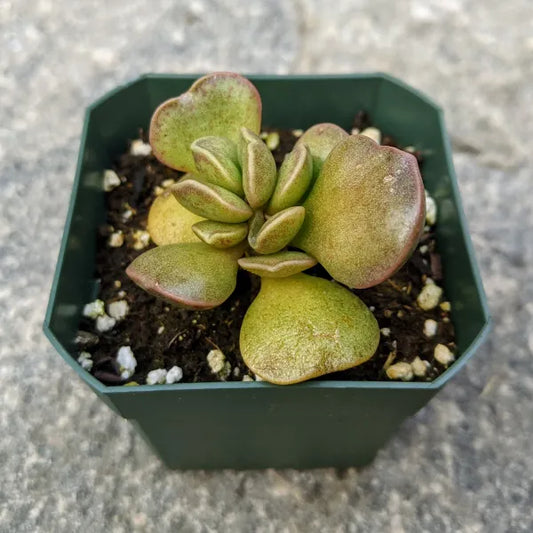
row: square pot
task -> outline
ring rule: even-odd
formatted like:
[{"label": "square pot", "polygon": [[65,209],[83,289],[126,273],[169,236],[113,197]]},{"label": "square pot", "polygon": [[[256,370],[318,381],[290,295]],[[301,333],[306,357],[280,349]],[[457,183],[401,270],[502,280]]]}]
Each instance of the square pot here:
[{"label": "square pot", "polygon": [[318,122],[333,122],[349,130],[354,113],[365,108],[378,128],[394,136],[401,145],[414,145],[424,153],[424,184],[438,203],[437,241],[445,274],[444,287],[451,306],[457,341],[457,361],[434,382],[394,382],[314,381],[283,387],[261,382],[220,382],[126,387],[104,385],[77,364],[74,340],[84,304],[96,297],[95,260],[97,227],[105,222],[105,194],[102,187],[103,172],[126,147],[128,139],[136,138],[139,127],[147,128],[152,113],[162,101],[186,91],[198,76],[146,75],[105,95],[90,106],[86,113],[76,176],[43,331],[62,357],[105,403],[135,426],[169,468],[345,467],[367,465],[403,420],[422,408],[472,356],[488,333],[489,323],[487,305],[463,213],[441,110],[425,96],[385,74],[319,76],[249,76],[263,98],[263,125],[284,128],[306,128]]}]

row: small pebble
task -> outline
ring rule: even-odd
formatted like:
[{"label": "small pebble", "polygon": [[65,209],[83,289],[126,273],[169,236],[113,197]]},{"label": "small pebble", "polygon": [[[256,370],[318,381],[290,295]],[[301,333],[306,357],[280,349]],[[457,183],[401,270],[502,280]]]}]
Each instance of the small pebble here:
[{"label": "small pebble", "polygon": [[176,182],[174,179],[170,178],[162,181],[161,186],[164,188],[168,188],[174,185]]},{"label": "small pebble", "polygon": [[164,192],[164,188],[163,188],[159,186],[155,186],[153,190],[154,197],[155,196],[159,196]]},{"label": "small pebble", "polygon": [[415,376],[420,377],[424,377],[427,373],[427,372],[431,365],[428,361],[422,359],[417,355],[411,363],[411,367],[413,372]]},{"label": "small pebble", "polygon": [[97,299],[85,305],[82,313],[84,317],[95,319],[100,316],[105,315],[105,305],[103,301],[99,299]]},{"label": "small pebble", "polygon": [[368,137],[375,141],[377,144],[381,144],[381,131],[378,129],[374,127],[369,127],[361,131],[361,135],[367,136]]},{"label": "small pebble", "polygon": [[127,315],[129,310],[129,306],[127,300],[119,300],[108,304],[108,314],[113,318],[117,320],[123,320]]},{"label": "small pebble", "polygon": [[128,208],[127,208],[122,212],[121,217],[124,222],[125,222],[129,221],[133,216],[134,213],[133,213],[132,209]]},{"label": "small pebble", "polygon": [[298,138],[302,136],[303,134],[303,130],[301,129],[295,129],[291,131],[293,136]]},{"label": "small pebble", "polygon": [[135,371],[137,363],[132,350],[130,346],[121,346],[118,350],[116,359],[122,379],[127,379],[131,377]]},{"label": "small pebble", "polygon": [[121,180],[115,171],[108,169],[104,171],[103,184],[104,191],[108,192],[112,190],[121,184]]},{"label": "small pebble", "polygon": [[135,139],[137,140],[132,141],[130,148],[130,154],[136,156],[147,156],[151,154],[152,150],[151,146],[140,139]]},{"label": "small pebble", "polygon": [[260,136],[260,138],[264,140],[268,137],[269,133],[265,131],[262,131],[259,136]]},{"label": "small pebble", "polygon": [[117,231],[112,233],[109,237],[108,241],[108,245],[111,247],[117,248],[122,246],[124,242],[124,236],[123,231],[119,230]]},{"label": "small pebble", "polygon": [[233,370],[233,376],[235,377],[239,377],[240,375],[240,369],[237,365]]},{"label": "small pebble", "polygon": [[445,311],[446,312],[450,312],[451,310],[451,303],[448,301],[443,301],[445,302],[441,302],[440,305],[441,310]]},{"label": "small pebble", "polygon": [[167,372],[166,377],[166,382],[167,384],[171,384],[175,383],[179,381],[183,378],[183,371],[181,367],[178,366],[174,366]]},{"label": "small pebble", "polygon": [[133,234],[133,248],[136,250],[141,250],[147,247],[150,243],[150,236],[148,232],[144,230],[136,230]]},{"label": "small pebble", "polygon": [[122,290],[117,293],[117,296],[122,299],[125,298],[126,295],[126,291]]},{"label": "small pebble", "polygon": [[242,381],[245,382],[252,382],[254,381],[252,377],[247,374],[246,374],[242,377]]},{"label": "small pebble", "polygon": [[99,343],[99,337],[95,334],[90,332],[82,331],[84,330],[79,330],[74,338],[74,343],[80,346],[93,346]]},{"label": "small pebble", "polygon": [[269,150],[273,151],[277,149],[280,143],[280,138],[279,133],[275,132],[272,132],[267,135],[265,142]]},{"label": "small pebble", "polygon": [[396,380],[409,381],[413,379],[413,372],[412,368],[410,364],[405,362],[398,362],[388,367],[386,371],[387,376],[392,380]]},{"label": "small pebble", "polygon": [[437,217],[437,205],[434,199],[430,195],[426,189],[425,193],[426,205],[426,224],[430,226],[436,225]]},{"label": "small pebble", "polygon": [[352,128],[351,131],[351,135],[355,135],[360,134],[361,130],[358,128]]},{"label": "small pebble", "polygon": [[455,356],[446,345],[441,344],[437,344],[434,350],[434,357],[436,361],[445,366],[447,366],[455,360]]},{"label": "small pebble", "polygon": [[429,249],[427,245],[424,245],[420,246],[419,250],[421,254],[425,254],[427,253]]},{"label": "small pebble", "polygon": [[420,308],[424,310],[430,310],[434,308],[438,305],[443,292],[442,288],[436,285],[433,281],[428,279],[426,283],[417,298],[417,302]]},{"label": "small pebble", "polygon": [[121,288],[122,284],[120,280],[115,280],[113,284],[115,288]]},{"label": "small pebble", "polygon": [[79,353],[79,356],[77,360],[81,367],[89,372],[92,368],[93,364],[92,355],[88,352],[83,351]]},{"label": "small pebble", "polygon": [[404,148],[404,152],[405,151],[409,153],[415,153],[416,151],[415,147],[413,146],[408,146]]},{"label": "small pebble", "polygon": [[221,350],[216,349],[210,351],[207,356],[207,360],[212,373],[217,374],[223,371],[226,361],[225,356]]},{"label": "small pebble", "polygon": [[164,332],[165,328],[166,327],[162,325],[158,328],[157,332],[158,334],[162,334]]},{"label": "small pebble", "polygon": [[380,330],[382,335],[385,337],[389,337],[391,332],[390,328],[381,328]]},{"label": "small pebble", "polygon": [[167,371],[161,368],[160,369],[156,369],[149,372],[146,377],[146,383],[149,385],[162,384],[166,382],[167,375]]},{"label": "small pebble", "polygon": [[428,337],[432,337],[437,333],[438,325],[436,321],[432,319],[428,319],[424,322],[424,326],[423,331],[425,336]]},{"label": "small pebble", "polygon": [[116,325],[116,319],[111,317],[106,314],[97,317],[96,322],[96,330],[101,333],[109,331]]},{"label": "small pebble", "polygon": [[260,376],[256,374],[255,376],[255,380],[256,382],[260,382],[264,381]]}]

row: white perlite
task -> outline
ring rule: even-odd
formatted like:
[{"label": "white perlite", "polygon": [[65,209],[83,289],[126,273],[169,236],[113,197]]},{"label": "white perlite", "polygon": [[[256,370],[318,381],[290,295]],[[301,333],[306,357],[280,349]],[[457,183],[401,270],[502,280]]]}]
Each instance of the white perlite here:
[{"label": "white perlite", "polygon": [[166,179],[161,182],[161,186],[164,188],[168,188],[173,186],[176,182],[177,181],[171,178],[167,178],[169,179]]},{"label": "white perlite", "polygon": [[279,133],[275,132],[272,132],[268,134],[266,138],[265,143],[269,149],[269,150],[273,151],[278,148],[278,147],[280,143],[280,138]]},{"label": "white perlite", "polygon": [[434,357],[436,361],[445,366],[447,366],[455,360],[454,354],[450,351],[448,347],[442,344],[436,344],[434,351]]},{"label": "white perlite", "polygon": [[415,376],[419,377],[423,377],[426,375],[427,371],[431,365],[427,360],[423,360],[418,356],[411,362],[411,367],[413,372]]},{"label": "white perlite", "polygon": [[380,329],[381,334],[385,337],[389,337],[391,332],[390,328],[385,328],[387,327]]},{"label": "white perlite", "polygon": [[424,310],[430,310],[436,307],[438,304],[443,292],[442,288],[436,285],[433,281],[428,278],[425,285],[420,293],[417,298],[417,302],[420,308]]},{"label": "white perlite", "polygon": [[124,235],[123,233],[120,229],[119,231],[113,232],[109,237],[108,241],[108,245],[111,247],[117,248],[122,246],[124,242]]},{"label": "white perlite", "polygon": [[451,311],[451,304],[449,301],[445,301],[440,304],[440,308],[444,311],[447,312]]},{"label": "white perlite", "polygon": [[118,175],[112,170],[108,169],[104,171],[103,184],[104,191],[108,192],[120,185],[121,181]]},{"label": "white perlite", "polygon": [[392,365],[387,368],[386,373],[390,380],[397,380],[408,381],[413,379],[413,372],[412,368],[410,364],[405,362],[400,362]]},{"label": "white perlite", "polygon": [[434,199],[430,195],[426,189],[425,193],[426,207],[426,224],[432,226],[436,223],[437,219],[437,205]]},{"label": "white perlite", "polygon": [[147,156],[151,154],[152,150],[151,146],[140,139],[135,139],[137,140],[132,141],[130,148],[130,154],[137,156]]},{"label": "white perlite", "polygon": [[247,374],[246,374],[242,377],[242,381],[245,382],[252,382],[254,381],[252,377]]},{"label": "white perlite", "polygon": [[123,320],[127,315],[129,310],[129,306],[127,300],[119,300],[108,304],[108,314],[113,318],[117,320]]},{"label": "white perlite", "polygon": [[83,316],[94,319],[105,314],[105,305],[103,301],[99,299],[98,299],[86,304],[83,309]]},{"label": "white perlite", "polygon": [[437,333],[438,325],[436,321],[432,319],[427,319],[424,323],[424,327],[423,331],[425,336],[428,337],[432,337]]},{"label": "white perlite", "polygon": [[207,356],[207,360],[210,367],[212,373],[216,374],[222,372],[225,366],[225,356],[221,350],[216,349],[210,351]]},{"label": "white perlite", "polygon": [[149,385],[162,384],[166,382],[167,375],[167,371],[164,369],[156,369],[148,372],[146,379],[146,383]]},{"label": "white perlite", "polygon": [[368,137],[375,141],[377,144],[381,144],[381,139],[382,135],[380,130],[374,127],[369,127],[361,131],[361,135],[367,136]]},{"label": "white perlite", "polygon": [[293,136],[298,138],[302,136],[303,134],[303,129],[293,129],[292,132]]},{"label": "white perlite", "polygon": [[166,377],[166,382],[167,384],[171,384],[175,383],[179,381],[183,378],[183,371],[181,367],[178,366],[174,366],[167,372]]},{"label": "white perlite", "polygon": [[79,356],[77,360],[81,367],[89,372],[92,368],[93,364],[92,355],[88,352],[84,351],[79,353]]},{"label": "white perlite", "polygon": [[133,234],[133,248],[136,250],[141,250],[145,248],[149,245],[150,241],[150,235],[147,231],[143,230],[136,230]]},{"label": "white perlite", "polygon": [[101,333],[109,331],[116,325],[116,319],[115,319],[104,313],[104,315],[97,317],[96,322],[96,330]]},{"label": "white perlite", "polygon": [[123,346],[118,349],[116,361],[119,366],[119,370],[121,374],[122,379],[127,379],[131,377],[135,371],[137,363],[132,350],[130,346]]}]

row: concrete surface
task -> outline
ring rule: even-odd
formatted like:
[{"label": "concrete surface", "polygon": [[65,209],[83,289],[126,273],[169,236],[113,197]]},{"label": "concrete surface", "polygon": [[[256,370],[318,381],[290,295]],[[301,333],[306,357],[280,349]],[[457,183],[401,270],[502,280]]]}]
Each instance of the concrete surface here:
[{"label": "concrete surface", "polygon": [[[318,0],[174,0],[138,1],[0,0],[0,532],[201,531],[340,531],[533,532],[532,509],[533,494],[532,417],[533,285],[530,274],[533,260],[532,176],[533,100],[533,5],[531,0],[485,0],[338,1],[326,7]],[[83,386],[43,338],[41,327],[73,177],[84,107],[103,92],[143,72],[191,72],[217,69],[273,73],[384,70],[396,75],[433,96],[444,106],[452,133],[460,184],[494,319],[494,333],[477,358],[424,410],[407,422],[370,468],[362,470],[167,473],[126,423],[117,417]]]}]

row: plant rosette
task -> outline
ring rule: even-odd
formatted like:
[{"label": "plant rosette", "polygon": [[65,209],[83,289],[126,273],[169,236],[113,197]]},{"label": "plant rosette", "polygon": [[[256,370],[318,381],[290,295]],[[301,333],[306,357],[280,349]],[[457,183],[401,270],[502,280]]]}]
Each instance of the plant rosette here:
[{"label": "plant rosette", "polygon": [[[366,135],[350,135],[335,124],[318,124],[306,130],[278,169],[270,149],[259,136],[262,106],[258,91],[247,79],[232,73],[215,73],[199,78],[187,92],[160,105],[151,119],[149,139],[154,154],[163,164],[186,173],[170,190],[173,195],[155,200],[149,214],[151,237],[158,246],[137,257],[126,272],[140,287],[174,304],[189,309],[210,309],[223,303],[234,291],[239,267],[261,277],[261,290],[243,319],[239,347],[245,363],[256,376],[275,384],[292,384],[359,365],[372,357],[379,343],[380,328],[370,310],[347,288],[367,288],[386,280],[403,265],[418,242],[425,220],[425,192],[416,157],[406,151],[379,145]],[[331,281],[301,273],[319,262],[332,277]],[[178,234],[174,228],[189,228],[191,214],[203,218],[190,227],[201,242],[190,242],[184,231]],[[181,204],[171,211],[167,204],[174,202]]]}]

